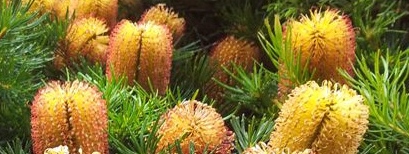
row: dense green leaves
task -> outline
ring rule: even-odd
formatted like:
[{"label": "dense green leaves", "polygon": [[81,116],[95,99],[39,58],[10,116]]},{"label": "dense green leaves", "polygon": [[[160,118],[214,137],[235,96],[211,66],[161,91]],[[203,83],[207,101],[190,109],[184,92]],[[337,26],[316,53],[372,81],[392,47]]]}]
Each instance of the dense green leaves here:
[{"label": "dense green leaves", "polygon": [[29,6],[23,5],[20,0],[7,1],[1,0],[0,3],[0,89],[0,129],[1,133],[0,138],[7,140],[17,135],[22,136],[27,136],[29,131],[29,113],[28,104],[32,99],[35,92],[42,84],[42,80],[46,78],[44,70],[48,62],[52,60],[52,53],[59,37],[64,34],[61,31],[65,25],[65,22],[51,21],[49,15],[40,15],[34,12],[28,12]]},{"label": "dense green leaves", "polygon": [[[384,153],[392,152],[395,153],[405,153],[409,152],[407,146],[409,143],[409,118],[406,113],[409,113],[409,94],[406,89],[407,88],[405,84],[408,80],[409,74],[409,50],[406,50],[394,55],[389,54],[388,51],[378,51],[371,61],[375,61],[372,68],[367,64],[368,58],[362,55],[359,57],[357,66],[354,70],[356,74],[356,78],[348,77],[352,86],[359,91],[359,93],[366,98],[366,103],[369,107],[370,111],[370,126],[366,136],[366,142],[372,144],[373,148],[371,150],[372,152],[377,151]],[[381,52],[386,52],[386,56],[381,56]],[[390,63],[394,61],[396,63]]]}]

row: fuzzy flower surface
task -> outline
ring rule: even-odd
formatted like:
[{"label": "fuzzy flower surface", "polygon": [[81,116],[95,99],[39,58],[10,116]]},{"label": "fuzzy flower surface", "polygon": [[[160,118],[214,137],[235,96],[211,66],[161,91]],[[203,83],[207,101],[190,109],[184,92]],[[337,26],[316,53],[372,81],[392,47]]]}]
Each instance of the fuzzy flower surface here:
[{"label": "fuzzy flower surface", "polygon": [[[304,66],[308,63],[309,69],[310,72],[314,71],[314,78],[321,81],[326,80],[330,80],[344,84],[346,83],[344,78],[339,74],[338,69],[344,70],[353,76],[352,68],[355,61],[355,50],[356,46],[354,29],[349,17],[345,15],[341,15],[339,11],[333,9],[329,9],[324,11],[318,10],[311,10],[309,16],[303,15],[300,20],[292,20],[288,21],[285,33],[290,33],[289,35],[292,47],[296,56],[299,53],[301,60],[301,65]],[[290,88],[285,88],[291,85],[288,80],[288,71],[285,66],[280,66],[279,73],[282,79],[279,84],[282,93],[288,93]]]},{"label": "fuzzy flower surface", "polygon": [[179,38],[183,35],[185,28],[185,22],[184,18],[179,17],[179,15],[172,10],[172,8],[167,7],[165,3],[161,3],[154,6],[152,7],[143,14],[141,19],[140,22],[147,22],[149,21],[154,22],[158,24],[162,24],[167,26],[173,35],[174,39],[178,39]]},{"label": "fuzzy flower surface", "polygon": [[152,86],[154,90],[157,90],[159,94],[164,94],[170,82],[170,78],[172,59],[172,49],[173,51],[172,37],[168,30],[165,26],[160,25],[150,22],[135,24],[127,20],[122,20],[116,27],[111,35],[111,37],[108,49],[107,74],[108,78],[116,77],[124,75],[128,79],[128,83],[131,84],[136,80],[143,88],[148,89]]},{"label": "fuzzy flower surface", "polygon": [[[232,64],[233,63],[244,68],[245,70],[250,71],[253,67],[254,61],[259,59],[260,55],[259,54],[259,50],[253,42],[237,38],[233,36],[228,36],[220,41],[212,50],[210,54],[210,61],[211,65],[215,68],[215,73],[213,74],[213,78],[223,83],[230,85],[234,84],[233,80],[228,73],[224,71],[223,67],[227,68],[230,71],[234,72]],[[212,98],[220,101],[222,99],[224,91],[223,88],[213,81],[210,81],[206,86],[206,93]]]},{"label": "fuzzy flower surface", "polygon": [[[180,145],[183,153],[189,153],[190,143],[193,143],[195,148],[195,153],[202,153],[206,149],[209,151],[216,151],[216,153],[230,153],[231,147],[226,148],[226,142],[232,143],[233,138],[229,137],[231,134],[227,130],[221,115],[217,113],[215,109],[205,104],[194,100],[190,100],[181,103],[163,115],[161,119],[163,123],[157,134],[162,137],[161,138],[158,144],[158,150],[168,149],[167,148],[175,143],[175,141],[180,140]],[[230,141],[226,141],[227,138]]]},{"label": "fuzzy flower surface", "polygon": [[274,149],[281,151],[287,150],[292,151],[300,151],[306,149],[310,149],[315,152],[320,153],[356,153],[359,145],[367,128],[369,113],[368,107],[363,104],[363,97],[345,85],[333,84],[328,81],[324,81],[320,87],[315,81],[311,81],[294,89],[290,95],[288,100],[284,103],[279,116],[276,120],[275,129],[271,135],[271,139],[268,144]]},{"label": "fuzzy flower surface", "polygon": [[97,151],[104,153],[108,153],[108,144],[107,135],[108,123],[106,102],[102,98],[102,94],[94,87],[84,82],[77,81],[62,83],[53,81],[49,83],[43,88],[39,90],[35,98],[31,107],[31,126],[32,124],[31,134],[33,142],[33,152],[36,154],[41,154],[48,148],[52,148],[61,145],[66,145],[69,149],[69,153],[79,153],[79,148],[85,153],[91,153]]},{"label": "fuzzy flower surface", "polygon": [[[64,40],[59,44],[61,44],[59,56],[63,59],[63,65],[72,63],[72,61],[78,61],[79,57],[82,56],[92,62],[105,64],[107,48],[108,48],[109,37],[107,34],[108,28],[104,21],[98,19],[93,17],[88,18],[83,18],[73,22],[68,29],[67,34]],[[61,59],[56,58],[56,61],[61,60]],[[58,64],[56,68],[59,68]]]}]

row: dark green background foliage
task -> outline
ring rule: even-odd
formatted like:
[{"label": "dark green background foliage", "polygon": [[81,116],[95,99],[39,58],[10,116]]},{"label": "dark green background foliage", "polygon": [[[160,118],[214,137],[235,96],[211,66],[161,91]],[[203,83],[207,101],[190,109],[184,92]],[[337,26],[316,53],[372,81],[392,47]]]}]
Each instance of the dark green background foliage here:
[{"label": "dark green background foliage", "polygon": [[[186,28],[185,35],[175,42],[170,88],[165,95],[161,96],[150,90],[145,90],[138,86],[127,86],[122,80],[107,82],[104,67],[92,64],[84,60],[61,71],[53,69],[51,62],[59,40],[63,37],[70,19],[57,21],[49,14],[40,15],[34,12],[27,12],[29,6],[21,5],[20,0],[0,0],[0,153],[30,153],[31,146],[30,131],[30,105],[37,90],[50,80],[60,80],[71,81],[77,79],[86,81],[98,87],[107,101],[109,112],[109,141],[111,153],[154,153],[159,137],[155,135],[159,126],[158,119],[167,110],[186,99],[196,99],[214,106],[222,115],[226,123],[236,134],[235,153],[240,153],[245,149],[263,141],[268,141],[270,132],[274,130],[274,120],[278,115],[282,103],[275,99],[277,92],[277,71],[278,57],[291,57],[288,47],[290,42],[283,39],[282,27],[289,18],[298,19],[301,14],[307,14],[311,8],[338,9],[351,18],[357,41],[355,76],[343,74],[353,88],[363,95],[370,110],[369,128],[360,147],[360,153],[409,153],[409,95],[406,89],[409,88],[409,14],[409,2],[405,0],[235,0],[134,0],[134,5],[126,5],[125,1],[119,0],[119,19],[125,18],[137,21],[144,10],[158,3],[165,3],[186,19]],[[217,81],[225,90],[223,103],[208,99],[203,90],[206,83],[212,80],[213,69],[209,65],[207,56],[215,42],[228,35],[232,35],[255,42],[261,48],[263,60],[256,63],[252,72],[247,72],[238,65],[233,70],[224,69],[235,81],[236,85],[227,85]],[[310,79],[312,72],[308,72],[295,61],[285,60],[295,71],[293,80],[300,84]]]}]

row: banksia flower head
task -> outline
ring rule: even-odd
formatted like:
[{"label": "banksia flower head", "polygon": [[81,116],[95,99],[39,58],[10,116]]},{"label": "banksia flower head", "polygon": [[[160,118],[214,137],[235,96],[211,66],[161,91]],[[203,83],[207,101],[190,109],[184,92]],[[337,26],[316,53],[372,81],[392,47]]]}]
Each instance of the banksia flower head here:
[{"label": "banksia flower head", "polygon": [[112,28],[116,25],[116,21],[118,9],[118,0],[71,0],[71,5],[70,7],[75,10],[75,14],[77,18],[90,17],[96,17],[104,20],[110,28]]},{"label": "banksia flower head", "polygon": [[185,20],[182,18],[178,16],[178,14],[173,11],[172,8],[168,8],[167,9],[166,4],[160,3],[162,4],[156,4],[158,5],[152,7],[142,15],[140,22],[144,22],[151,21],[160,24],[166,25],[172,33],[175,40],[181,37],[183,34],[185,27]]},{"label": "banksia flower head", "polygon": [[[249,71],[253,68],[254,61],[259,59],[259,50],[257,46],[252,42],[236,38],[233,36],[228,36],[219,42],[212,50],[210,54],[210,61],[211,65],[215,67],[215,73],[212,77],[223,83],[231,85],[234,84],[233,80],[223,69],[224,66],[231,71],[235,71],[233,69],[232,62],[240,66]],[[212,98],[220,101],[223,96],[223,90],[215,81],[210,81],[206,86],[206,93]]]},{"label": "banksia flower head", "polygon": [[290,95],[288,100],[284,103],[279,116],[276,121],[275,130],[271,135],[269,145],[274,149],[281,151],[288,149],[290,151],[300,151],[306,149],[311,149],[315,152],[322,153],[356,153],[360,142],[367,128],[368,120],[368,107],[363,104],[363,96],[357,95],[354,90],[350,89],[345,85],[333,84],[328,81],[324,81],[322,87],[313,81],[311,81],[294,89]]},{"label": "banksia flower head", "polygon": [[317,137],[313,144],[312,149],[318,153],[337,153],[352,154],[359,153],[357,149],[362,139],[364,134],[367,129],[368,120],[369,116],[369,111],[367,106],[363,104],[363,97],[357,95],[356,91],[350,89],[346,86],[341,86],[335,83],[333,93],[331,97],[331,101],[335,103],[330,106],[329,113],[325,117],[323,121],[324,125],[322,125],[320,132]]},{"label": "banksia flower head", "polygon": [[36,154],[41,154],[48,148],[52,148],[61,145],[67,145],[69,149],[70,153],[79,153],[81,148],[84,153],[100,152],[103,153],[108,153],[107,127],[108,127],[107,118],[107,110],[106,103],[102,98],[102,94],[94,87],[86,83],[77,81],[63,83],[53,82],[48,83],[46,87],[40,89],[35,98],[31,107],[31,126],[32,124],[31,134],[33,142],[33,152]]},{"label": "banksia flower head", "polygon": [[98,62],[104,64],[106,60],[106,51],[108,47],[109,38],[107,34],[108,30],[106,24],[102,21],[96,18],[91,17],[89,18],[84,18],[76,21],[69,27],[66,35],[65,40],[62,41],[61,46],[62,55],[59,56],[64,57],[64,63],[68,64],[72,61],[77,61],[80,56],[84,56],[87,59],[94,63]]},{"label": "banksia flower head", "polygon": [[[200,102],[193,100],[183,102],[167,112],[161,118],[163,123],[158,132],[158,135],[162,137],[158,143],[158,147],[157,151],[160,151],[166,149],[170,146],[176,142],[174,141],[180,140],[180,145],[183,153],[189,153],[190,143],[193,143],[195,147],[195,153],[202,153],[206,149],[209,151],[216,151],[216,153],[231,153],[224,148],[226,142],[233,143],[233,139],[227,136],[230,136],[226,128],[223,120],[220,114],[217,113],[215,109],[207,105]],[[228,137],[230,141],[225,141]],[[224,151],[219,151],[221,149]]]},{"label": "banksia flower head", "polygon": [[[354,30],[350,19],[344,15],[340,15],[340,11],[330,9],[323,12],[319,10],[310,11],[310,17],[304,16],[301,17],[300,21],[290,20],[287,25],[286,32],[289,28],[291,42],[293,49],[296,53],[294,55],[298,55],[297,53],[300,52],[301,64],[304,67],[309,59],[309,69],[311,72],[315,69],[314,78],[322,80],[332,80],[340,83],[345,84],[345,81],[339,73],[337,69],[342,69],[346,71],[351,75],[354,75],[352,70],[355,59],[355,47],[356,47]],[[287,71],[285,67],[279,68],[279,72],[285,72]],[[282,87],[288,86],[280,82],[281,89],[287,89]]]},{"label": "banksia flower head", "polygon": [[161,25],[158,25],[152,22],[141,23],[139,24],[134,24],[127,20],[123,20],[116,26],[111,35],[108,52],[107,69],[107,75],[109,80],[113,76],[120,76],[124,75],[128,78],[128,83],[131,84],[136,80],[143,88],[150,89],[150,83],[155,90],[158,90],[159,94],[164,94],[168,86],[170,79],[172,56],[172,39],[171,35],[166,27]]}]

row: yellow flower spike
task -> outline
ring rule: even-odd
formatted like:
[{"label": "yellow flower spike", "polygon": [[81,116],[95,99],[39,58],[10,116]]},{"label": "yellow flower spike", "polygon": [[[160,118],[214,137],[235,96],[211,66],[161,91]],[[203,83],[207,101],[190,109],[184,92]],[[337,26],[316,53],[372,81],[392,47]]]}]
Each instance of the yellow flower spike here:
[{"label": "yellow flower spike", "polygon": [[71,60],[76,61],[80,56],[84,56],[84,57],[92,62],[96,63],[96,62],[100,63],[105,64],[106,58],[106,51],[108,47],[108,40],[109,38],[107,34],[108,30],[106,24],[102,21],[96,18],[91,17],[89,18],[83,18],[74,22],[69,28],[66,36],[62,43],[62,49],[61,49],[64,53],[65,63],[69,64]]},{"label": "yellow flower spike", "polygon": [[116,21],[118,8],[118,0],[71,0],[71,6],[75,11],[75,15],[77,18],[90,17],[94,17],[99,18],[105,21],[110,28],[112,28],[116,25]]},{"label": "yellow flower spike", "polygon": [[[233,36],[228,36],[220,41],[212,50],[210,54],[210,62],[215,68],[215,72],[213,76],[215,79],[223,83],[230,85],[234,84],[234,79],[230,78],[230,75],[225,72],[222,67],[225,67],[231,71],[233,71],[232,62],[242,67],[248,71],[251,71],[253,67],[254,61],[259,59],[259,50],[257,46],[252,42],[237,38]],[[210,81],[206,86],[206,93],[212,98],[221,101],[223,96],[224,91],[221,86],[219,86],[215,81]]]},{"label": "yellow flower spike", "polygon": [[[158,135],[162,136],[158,143],[158,147],[157,152],[166,149],[171,145],[175,143],[175,141],[179,139],[181,140],[180,145],[181,145],[182,153],[189,153],[189,147],[191,142],[193,142],[195,147],[195,153],[202,153],[205,148],[209,151],[216,150],[216,153],[230,153],[230,151],[217,151],[219,147],[224,146],[224,141],[226,138],[228,132],[226,128],[223,120],[220,114],[217,113],[215,109],[207,105],[200,102],[193,100],[183,102],[167,112],[161,117],[161,121],[164,121],[158,132]],[[171,150],[175,150],[174,148]]]},{"label": "yellow flower spike", "polygon": [[132,85],[135,79],[143,88],[150,89],[150,83],[154,89],[157,90],[159,94],[164,94],[169,85],[171,68],[173,45],[171,35],[166,27],[161,25],[158,25],[152,22],[133,24],[126,20],[122,22],[115,28],[111,37],[107,65],[107,77],[111,79],[112,73],[116,76],[125,75],[128,79],[128,83]]},{"label": "yellow flower spike", "polygon": [[358,152],[358,148],[363,138],[363,136],[368,127],[367,127],[369,115],[369,110],[367,106],[363,104],[363,97],[355,93],[357,92],[347,87],[348,86],[337,87],[338,85],[334,86],[335,91],[333,93],[332,97],[334,104],[330,108],[330,112],[326,116],[323,121],[323,125],[317,138],[313,144],[313,150],[319,153],[333,153],[354,154]]},{"label": "yellow flower spike", "polygon": [[144,22],[151,21],[160,24],[166,25],[172,33],[175,40],[176,40],[182,36],[185,28],[185,21],[183,18],[179,17],[177,13],[173,12],[172,8],[170,8],[166,7],[166,4],[161,3],[154,6],[152,7],[142,15],[140,22]]},{"label": "yellow flower spike", "polygon": [[345,85],[341,86],[338,83],[334,84],[325,80],[320,87],[313,81],[294,89],[286,102],[281,109],[280,116],[276,119],[275,131],[271,134],[271,138],[269,145],[274,149],[281,151],[300,151],[307,148],[318,153],[356,153],[360,142],[362,141],[363,135],[367,129],[369,114],[369,110],[367,106],[363,104],[363,97],[357,94],[356,92]]},{"label": "yellow flower spike", "polygon": [[35,98],[31,107],[31,126],[32,124],[31,134],[33,141],[33,152],[36,154],[42,154],[46,149],[62,145],[66,145],[71,153],[78,153],[80,148],[81,148],[84,153],[90,153],[95,151],[99,151],[102,153],[108,153],[108,142],[107,135],[108,123],[106,102],[102,98],[102,94],[93,87],[86,83],[78,81],[74,81],[61,84],[58,82],[49,82],[46,87],[40,89]]},{"label": "yellow flower spike", "polygon": [[[292,48],[296,56],[298,52],[300,52],[301,66],[304,66],[309,59],[309,71],[311,72],[315,70],[314,78],[321,81],[326,80],[332,80],[339,83],[346,84],[345,80],[339,73],[337,69],[341,69],[346,71],[351,75],[353,75],[353,64],[355,61],[355,50],[356,46],[355,39],[355,33],[350,19],[345,15],[340,15],[340,11],[329,9],[328,10],[321,12],[321,10],[311,10],[309,18],[307,15],[303,15],[299,21],[293,20],[288,21],[286,29],[291,29],[290,33]],[[279,67],[279,75],[284,77],[283,81],[280,81],[279,86],[282,90],[281,93],[288,94],[286,89],[293,88],[287,83],[280,83],[283,82],[288,82],[284,74],[291,73],[284,67]]]},{"label": "yellow flower spike", "polygon": [[323,118],[327,113],[329,109],[327,107],[332,102],[327,98],[331,93],[330,87],[326,86],[321,87],[316,83],[312,81],[300,86],[300,87],[295,88],[289,96],[289,98],[283,105],[279,116],[276,120],[275,129],[272,133],[268,145],[272,147],[272,149],[276,149],[279,151],[283,151],[287,149],[290,151],[298,151],[310,148],[315,138],[316,133],[319,129],[319,127]]}]

